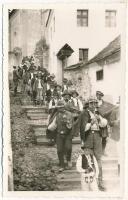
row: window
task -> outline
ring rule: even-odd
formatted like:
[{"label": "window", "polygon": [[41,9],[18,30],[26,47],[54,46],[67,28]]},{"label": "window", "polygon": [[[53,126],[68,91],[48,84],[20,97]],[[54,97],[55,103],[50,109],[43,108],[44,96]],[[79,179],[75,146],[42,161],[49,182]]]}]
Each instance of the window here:
[{"label": "window", "polygon": [[88,26],[88,10],[77,10],[77,26]]},{"label": "window", "polygon": [[106,27],[116,27],[116,10],[106,10],[105,15],[105,19]]},{"label": "window", "polygon": [[79,61],[88,61],[88,49],[84,49],[80,48],[79,51]]},{"label": "window", "polygon": [[103,70],[100,70],[96,72],[96,80],[98,81],[99,80],[103,80]]}]

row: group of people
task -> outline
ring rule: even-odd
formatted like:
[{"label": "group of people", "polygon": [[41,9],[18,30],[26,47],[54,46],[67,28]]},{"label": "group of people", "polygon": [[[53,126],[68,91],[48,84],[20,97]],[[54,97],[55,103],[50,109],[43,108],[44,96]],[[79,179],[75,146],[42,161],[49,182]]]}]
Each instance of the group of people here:
[{"label": "group of people", "polygon": [[[55,76],[54,74],[50,74],[47,69],[39,66],[34,65],[34,61],[33,56],[26,61],[23,58],[21,65],[19,66],[13,66],[13,83],[14,97],[17,93],[19,88],[22,93],[30,96],[32,101],[34,105],[38,105],[49,104],[49,109],[60,100],[64,98],[62,96],[65,90],[66,92],[69,88],[71,84],[71,81],[69,81],[65,78],[64,78],[62,86],[58,84],[57,83],[55,80]],[[79,99],[78,102],[75,102],[74,100],[74,104],[78,104],[80,107],[80,109],[82,109],[82,105]],[[73,96],[78,96],[78,92],[74,92]]]},{"label": "group of people", "polygon": [[[91,98],[83,104],[81,100],[77,97],[79,96],[75,90],[73,93],[66,91],[62,94],[63,99],[59,100],[52,108],[51,103],[49,109],[52,109],[52,112],[50,113],[48,129],[46,130],[53,136],[55,133],[55,140],[57,147],[57,153],[60,167],[59,171],[61,172],[67,169],[72,169],[71,155],[72,157],[72,139],[76,133],[76,131],[80,133],[81,143],[81,149],[83,149],[83,153],[79,157],[76,163],[77,170],[81,173],[81,184],[83,190],[100,190],[104,191],[105,189],[103,184],[102,165],[101,159],[102,155],[106,155],[105,150],[106,145],[107,141],[107,137],[109,136],[110,130],[110,121],[109,121],[111,113],[114,107],[112,104],[103,101],[104,94],[100,91],[96,91],[96,98]],[[77,102],[79,102],[79,107],[77,103]]]},{"label": "group of people", "polygon": [[[66,79],[63,80],[62,86],[56,83],[54,74],[50,74],[45,68],[37,67],[35,66],[33,57],[31,57],[28,62],[22,61],[22,65],[18,67],[14,66],[13,75],[14,91],[14,95],[16,95],[19,84],[23,93],[30,96],[32,101],[34,105],[40,105],[47,104],[49,109],[48,126],[46,131],[46,135],[49,140],[49,144],[52,145],[57,144],[57,153],[60,167],[59,169],[60,173],[66,169],[72,169],[72,164],[71,160],[72,156],[72,140],[74,136],[80,136],[81,142],[81,148],[83,152],[78,158],[76,165],[77,170],[81,173],[81,182],[82,190],[105,190],[102,180],[102,167],[101,156],[106,154],[105,149],[107,141],[111,128],[115,128],[116,124],[116,132],[119,131],[119,108],[115,107],[111,104],[103,100],[104,95],[101,91],[97,91],[95,97],[90,97],[86,102],[81,98],[76,90],[70,90],[71,83]],[[117,136],[117,132],[115,135]]]}]

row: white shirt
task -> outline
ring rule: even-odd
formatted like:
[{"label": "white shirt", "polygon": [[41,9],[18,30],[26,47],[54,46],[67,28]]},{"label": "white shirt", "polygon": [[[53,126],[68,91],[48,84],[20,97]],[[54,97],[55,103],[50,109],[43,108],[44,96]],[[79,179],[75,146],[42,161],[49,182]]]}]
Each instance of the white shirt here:
[{"label": "white shirt", "polygon": [[102,99],[100,100],[96,99],[98,100],[98,107],[99,107],[103,104],[103,100]]},{"label": "white shirt", "polygon": [[80,111],[84,110],[83,109],[83,105],[80,99],[76,98],[72,98],[73,102],[74,102],[74,106],[77,107],[78,106]]},{"label": "white shirt", "polygon": [[38,88],[41,89],[42,87],[41,83],[41,79],[38,79],[39,83],[38,81]]},{"label": "white shirt", "polygon": [[33,73],[31,73],[31,80],[33,77]]},{"label": "white shirt", "polygon": [[51,89],[50,88],[50,86],[47,82],[47,90]]}]

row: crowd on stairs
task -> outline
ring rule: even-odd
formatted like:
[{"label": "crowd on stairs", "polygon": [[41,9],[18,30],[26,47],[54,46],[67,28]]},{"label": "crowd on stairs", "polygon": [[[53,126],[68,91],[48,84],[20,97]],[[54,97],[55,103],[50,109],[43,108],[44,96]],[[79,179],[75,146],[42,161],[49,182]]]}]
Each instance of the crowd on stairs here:
[{"label": "crowd on stairs", "polygon": [[104,94],[100,91],[97,91],[95,97],[91,97],[86,101],[79,97],[79,93],[75,90],[70,90],[71,81],[64,79],[62,87],[56,83],[54,74],[49,73],[46,68],[38,67],[35,66],[33,56],[26,59],[28,60],[23,59],[21,65],[22,66],[14,66],[13,74],[14,96],[18,95],[17,94],[17,89],[20,85],[21,92],[31,97],[31,100],[35,106],[40,105],[47,105],[49,109],[48,125],[46,133],[47,137],[54,146],[55,142],[57,146],[57,153],[60,167],[59,171],[62,172],[67,169],[72,169],[72,164],[71,160],[72,156],[72,139],[75,135],[80,136],[81,142],[81,147],[83,150],[83,154],[78,158],[77,163],[77,169],[81,175],[81,180],[82,190],[105,190],[102,180],[102,165],[101,156],[104,154],[106,157],[105,151],[106,143],[112,129],[113,129],[112,136],[114,138],[116,134],[116,141],[119,141],[119,106],[116,107],[108,102],[104,102],[103,99]]}]

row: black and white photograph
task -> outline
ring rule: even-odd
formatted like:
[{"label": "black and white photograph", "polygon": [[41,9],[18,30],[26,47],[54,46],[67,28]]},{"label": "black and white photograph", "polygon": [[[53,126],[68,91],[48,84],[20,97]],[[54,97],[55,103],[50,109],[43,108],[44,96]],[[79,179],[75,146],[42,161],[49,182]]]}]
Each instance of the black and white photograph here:
[{"label": "black and white photograph", "polygon": [[5,114],[3,121],[3,131],[5,159],[4,164],[4,184],[6,192],[37,192],[51,191],[62,192],[80,192],[86,194],[117,195],[121,194],[123,186],[124,166],[124,143],[125,137],[123,116],[124,112],[125,72],[125,34],[126,4],[120,3],[89,3],[42,5],[25,5],[21,6],[13,5],[6,5],[4,10],[6,25],[3,33],[4,37],[4,64],[4,96],[3,101]]}]

